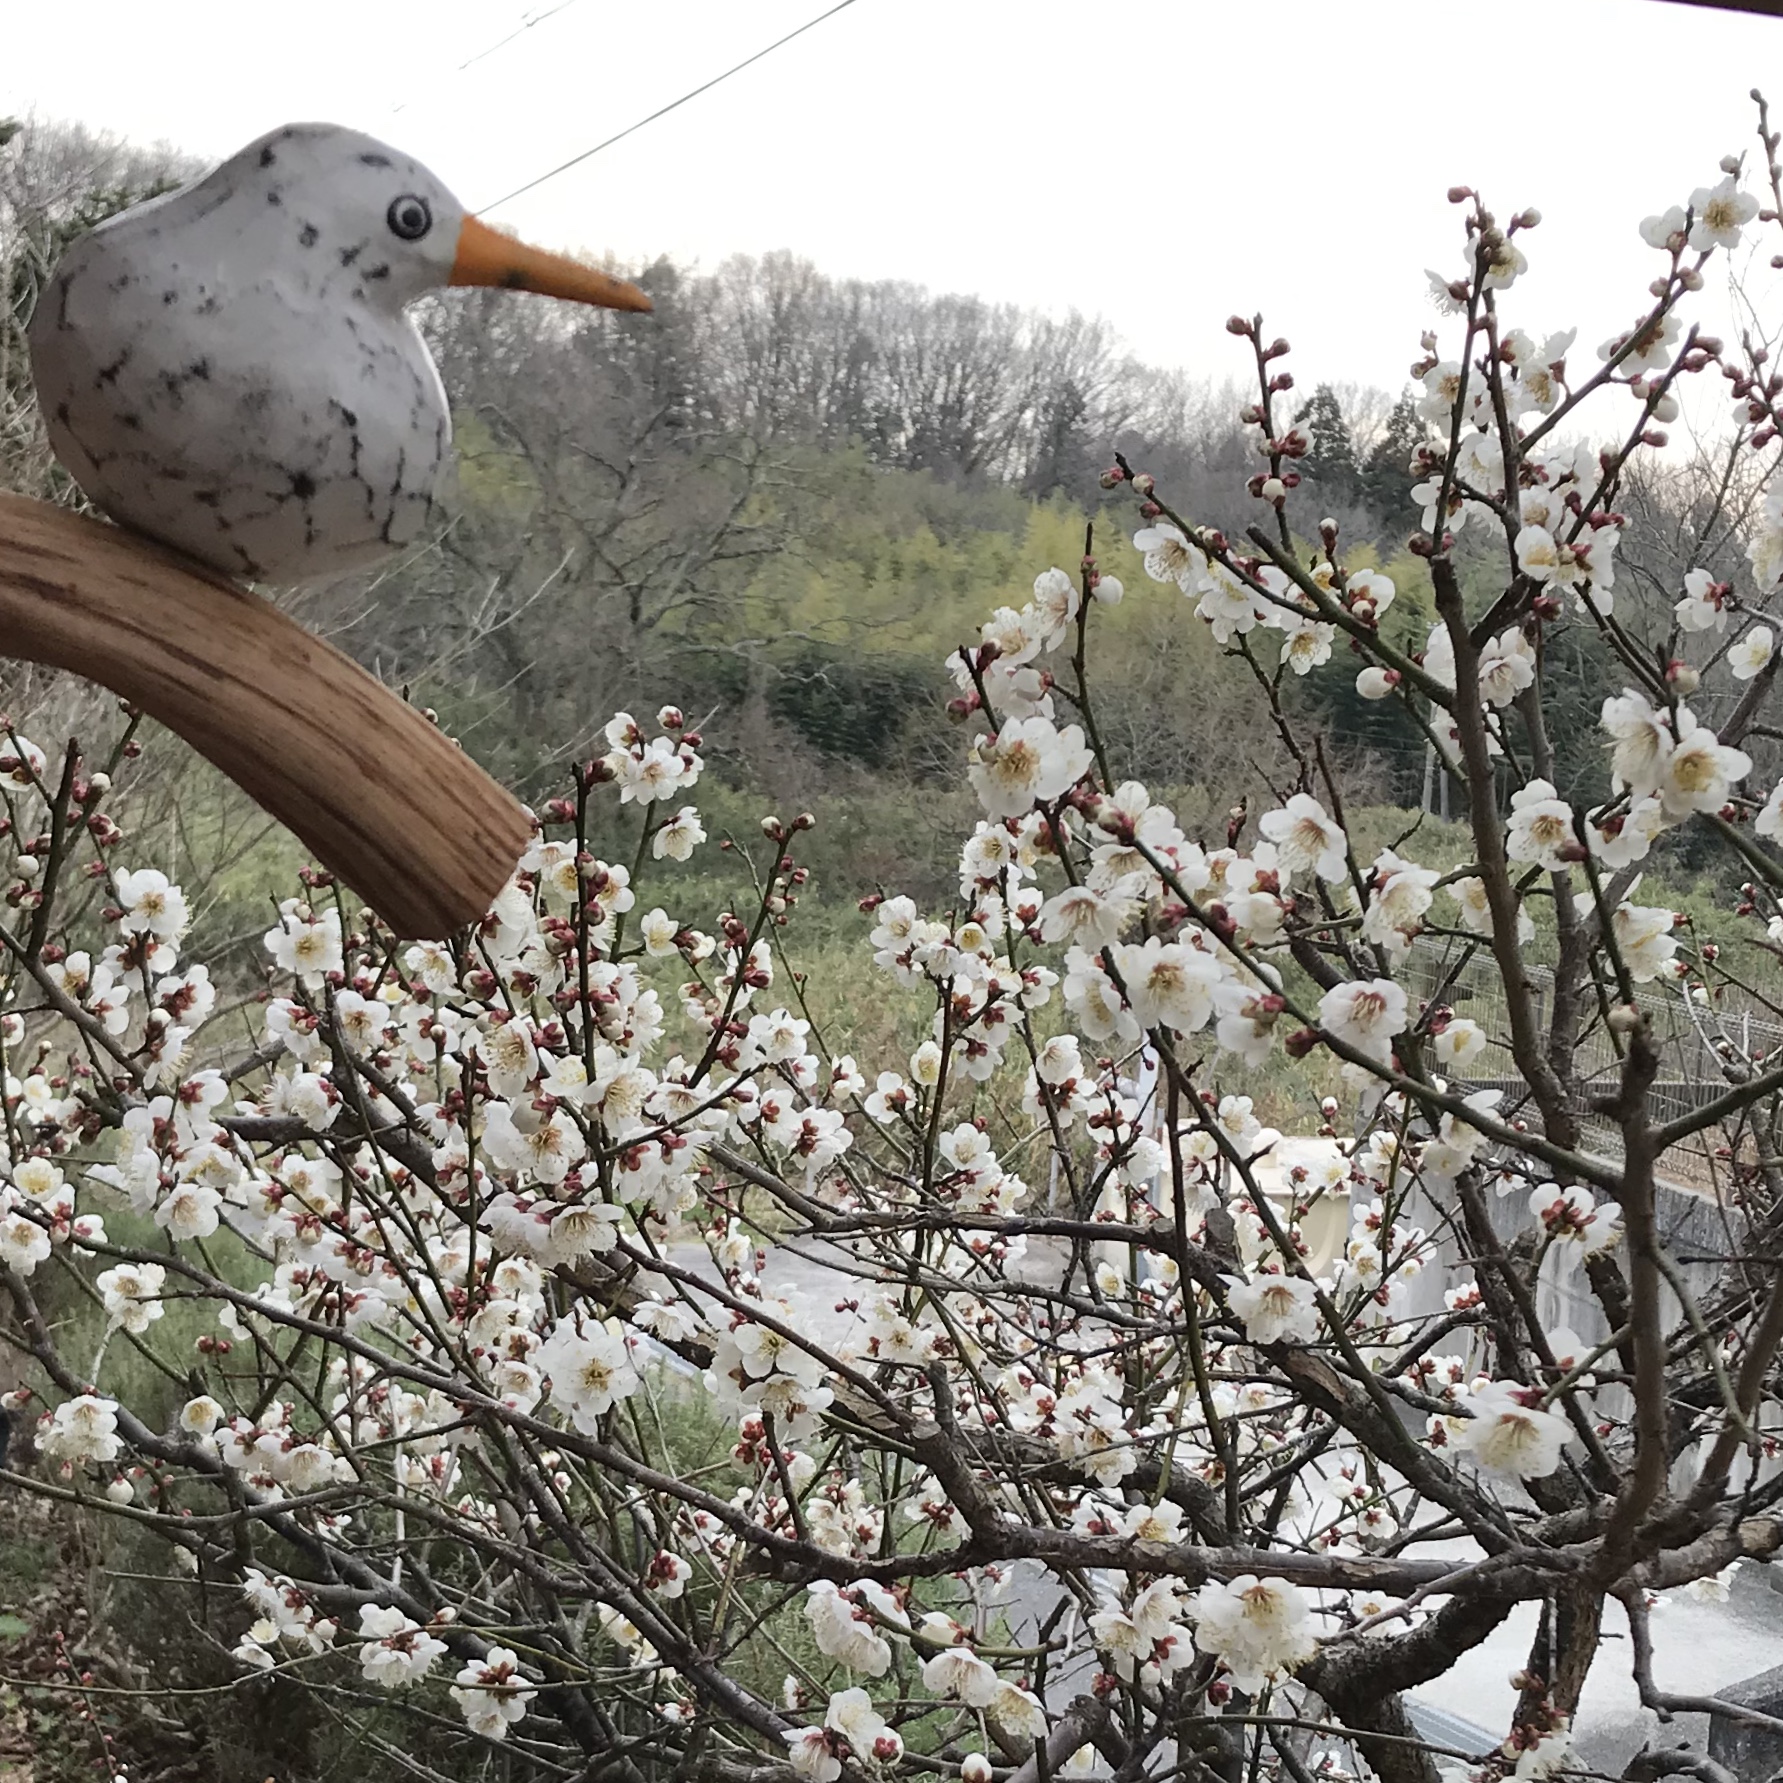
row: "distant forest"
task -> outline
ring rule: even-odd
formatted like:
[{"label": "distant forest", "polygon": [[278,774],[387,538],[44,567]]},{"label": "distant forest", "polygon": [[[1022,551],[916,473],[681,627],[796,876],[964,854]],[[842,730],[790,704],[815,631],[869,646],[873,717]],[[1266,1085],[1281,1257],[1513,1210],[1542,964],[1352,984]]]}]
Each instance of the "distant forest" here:
[{"label": "distant forest", "polygon": [[[1220,675],[1221,703],[1206,698],[1214,644],[1172,591],[1147,585],[1131,545],[1133,498],[1098,484],[1115,451],[1152,473],[1174,507],[1240,537],[1261,511],[1244,486],[1258,466],[1237,417],[1253,393],[1138,363],[1103,320],[1052,316],[895,282],[841,281],[779,252],[698,271],[664,262],[630,272],[656,299],[653,318],[621,317],[498,292],[445,293],[418,312],[455,407],[459,462],[433,538],[390,571],[295,596],[302,615],[421,701],[525,794],[556,787],[614,709],[675,701],[704,725],[718,772],[736,785],[807,803],[826,790],[925,786],[959,745],[943,718],[946,654],[1052,562],[1074,569],[1086,541],[1132,596],[1113,614],[1102,722],[1136,775],[1197,790],[1209,812],[1264,791],[1280,765],[1265,698]],[[0,151],[0,485],[76,501],[47,453],[32,401],[21,336],[40,281],[63,244],[84,228],[196,170],[172,151],[133,148],[65,124],[7,125]],[[1419,523],[1412,463],[1427,434],[1410,395],[1314,382],[1298,411],[1312,441],[1293,513],[1336,520],[1349,564],[1382,566],[1401,590],[1387,628],[1418,648],[1429,614],[1422,567],[1403,547]],[[1700,562],[1739,582],[1741,491],[1715,499],[1727,468],[1708,451],[1628,490],[1627,580],[1650,595],[1657,649],[1686,565]],[[1359,802],[1440,806],[1441,779],[1399,707],[1359,701],[1342,655],[1281,695],[1323,717],[1327,746]],[[1568,644],[1578,659],[1548,669],[1571,684],[1550,722],[1585,729],[1611,685],[1588,645]]]}]

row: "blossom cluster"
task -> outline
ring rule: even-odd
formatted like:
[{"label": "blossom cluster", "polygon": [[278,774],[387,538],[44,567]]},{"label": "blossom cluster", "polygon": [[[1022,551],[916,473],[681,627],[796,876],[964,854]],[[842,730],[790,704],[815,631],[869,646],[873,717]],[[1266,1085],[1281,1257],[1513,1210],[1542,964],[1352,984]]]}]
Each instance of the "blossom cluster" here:
[{"label": "blossom cluster", "polygon": [[[21,928],[7,952],[0,1258],[36,1375],[22,1391],[47,1485],[126,1508],[239,1595],[235,1661],[451,1705],[470,1736],[537,1754],[592,1701],[687,1754],[704,1734],[819,1783],[896,1766],[917,1738],[964,1756],[967,1783],[1065,1732],[1070,1771],[1102,1763],[1092,1718],[1053,1689],[1057,1665],[1094,1656],[1087,1698],[1175,1740],[1178,1708],[1308,1688],[1346,1716],[1339,1666],[1386,1622],[1438,1637],[1428,1586],[1463,1595],[1513,1546],[1540,1596],[1543,1556],[1654,1512],[1629,1549],[1711,1578],[1727,1563],[1722,1497],[1777,1420],[1719,1389],[1748,1375],[1758,1293],[1696,1309],[1661,1346],[1655,1159],[1680,1133],[1645,1101],[1659,1067],[1653,1011],[1676,1006],[1726,1073],[1729,1171],[1756,1193],[1773,1161],[1738,1124],[1782,1089],[1770,1060],[1717,1015],[1718,948],[1664,889],[1680,841],[1719,840],[1754,874],[1734,919],[1760,967],[1783,946],[1783,794],[1751,716],[1778,673],[1767,614],[1783,569],[1783,475],[1757,503],[1743,579],[1693,563],[1652,614],[1615,494],[1632,447],[1574,437],[1587,395],[1633,395],[1643,451],[1676,407],[1675,380],[1725,360],[1676,310],[1758,213],[1733,173],[1642,228],[1666,262],[1651,311],[1576,372],[1573,334],[1502,327],[1534,212],[1502,229],[1468,192],[1468,272],[1433,284],[1462,344],[1423,343],[1414,498],[1436,614],[1304,506],[1285,345],[1234,319],[1256,362],[1257,527],[1243,545],[1180,514],[1123,460],[1106,480],[1140,497],[1135,559],[1267,705],[1284,743],[1268,792],[1208,827],[1178,795],[1123,773],[1097,724],[1091,640],[1139,604],[1095,559],[1045,571],[947,658],[974,816],[939,898],[875,889],[861,904],[862,997],[912,1017],[883,1057],[843,1052],[785,942],[806,884],[804,816],[713,845],[697,803],[704,742],[678,709],[614,717],[570,795],[540,804],[528,849],[480,925],[442,941],[401,942],[324,873],[276,906],[244,1049],[236,992],[184,957],[193,904],[107,812],[110,784],[12,734],[0,766]],[[1464,828],[1359,817],[1296,703],[1333,683],[1396,707],[1468,793]],[[1600,650],[1610,678],[1588,760],[1557,762],[1540,713],[1557,639]],[[118,1357],[161,1350],[198,1319],[170,1417],[130,1404]],[[1566,1703],[1512,1730],[1522,1775],[1565,1757]],[[76,1279],[97,1341],[72,1355],[35,1301]],[[1502,571],[1494,601],[1470,610],[1454,566],[1457,533]],[[675,884],[693,862],[735,890],[707,916]],[[82,917],[60,914],[76,848],[103,898]],[[778,1705],[743,1684],[770,1654],[792,1666]],[[1618,1125],[1619,1167],[1580,1134],[1585,1108]],[[1664,1502],[1649,1481],[1695,1466],[1695,1497]],[[1690,1394],[1670,1392],[1667,1354],[1702,1362]],[[1593,1312],[1588,1337],[1550,1318],[1560,1296]],[[454,1564],[407,1563],[437,1532]],[[1677,1452],[1650,1468],[1654,1411]],[[1503,1001],[1465,999],[1484,970]]]}]

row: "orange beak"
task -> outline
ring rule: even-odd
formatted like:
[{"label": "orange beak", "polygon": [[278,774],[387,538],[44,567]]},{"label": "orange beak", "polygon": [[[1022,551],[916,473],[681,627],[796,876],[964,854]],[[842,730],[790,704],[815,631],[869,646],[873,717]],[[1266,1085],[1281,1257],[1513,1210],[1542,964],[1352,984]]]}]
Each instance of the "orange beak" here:
[{"label": "orange beak", "polygon": [[654,308],[650,298],[638,287],[563,256],[541,251],[504,234],[468,215],[462,221],[450,283],[455,286],[486,286],[528,291],[568,300],[627,311],[649,312]]}]

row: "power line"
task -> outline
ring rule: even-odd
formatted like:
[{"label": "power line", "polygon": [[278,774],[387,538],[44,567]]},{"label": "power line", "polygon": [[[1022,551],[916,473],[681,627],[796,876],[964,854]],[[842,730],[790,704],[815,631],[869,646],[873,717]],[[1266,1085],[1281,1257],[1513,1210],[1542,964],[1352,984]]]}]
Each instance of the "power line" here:
[{"label": "power line", "polygon": [[837,4],[721,73],[610,137],[506,194],[483,209],[485,215],[558,176],[706,92],[854,4],[854,0],[840,0]]},{"label": "power line", "polygon": [[577,0],[559,0],[559,4],[541,12],[525,15],[518,26],[506,36],[473,55],[458,66],[456,72],[462,72],[476,63],[495,53],[531,29],[562,12],[575,4]]},{"label": "power line", "polygon": [[[484,47],[450,70],[451,74],[460,74],[477,63],[495,54],[536,26],[545,22],[576,4],[578,0],[559,0],[559,3],[544,10],[524,14],[516,27],[499,40]],[[391,108],[391,115],[395,116],[408,108],[405,98]]]}]

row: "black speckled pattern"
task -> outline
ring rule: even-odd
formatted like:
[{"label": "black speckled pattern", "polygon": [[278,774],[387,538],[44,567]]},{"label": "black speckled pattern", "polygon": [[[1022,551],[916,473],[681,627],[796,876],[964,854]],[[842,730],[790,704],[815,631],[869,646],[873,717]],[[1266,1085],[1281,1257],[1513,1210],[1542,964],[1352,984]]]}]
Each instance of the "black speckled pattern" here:
[{"label": "black speckled pattern", "polygon": [[[291,584],[365,567],[421,535],[451,438],[448,407],[436,369],[403,306],[448,279],[463,210],[428,170],[365,135],[326,125],[291,125],[252,144],[198,183],[125,212],[71,245],[38,304],[30,334],[34,378],[55,450],[86,493],[112,517],[236,577]],[[428,200],[435,223],[420,241],[401,241],[385,222],[392,199],[411,192]]]}]

